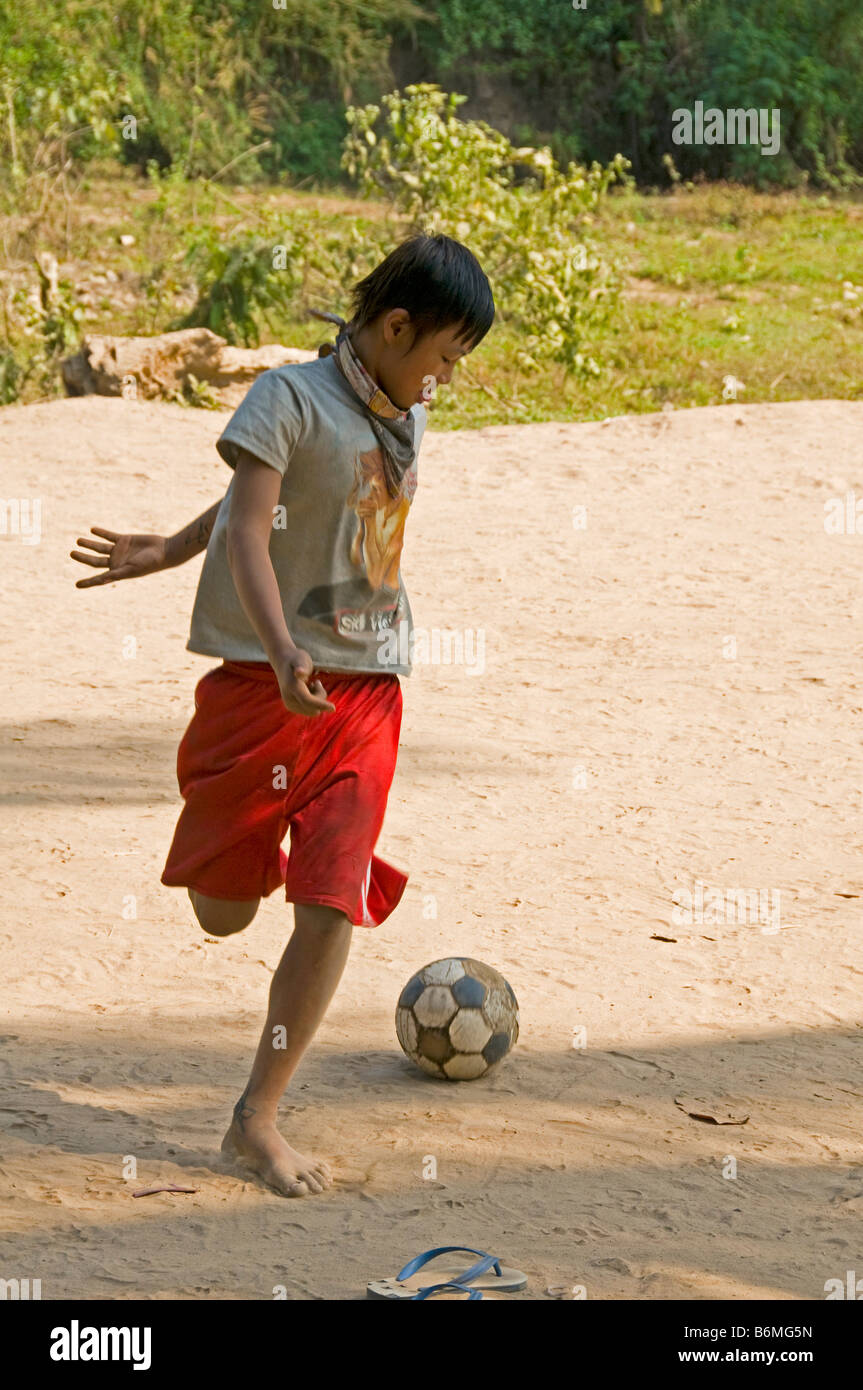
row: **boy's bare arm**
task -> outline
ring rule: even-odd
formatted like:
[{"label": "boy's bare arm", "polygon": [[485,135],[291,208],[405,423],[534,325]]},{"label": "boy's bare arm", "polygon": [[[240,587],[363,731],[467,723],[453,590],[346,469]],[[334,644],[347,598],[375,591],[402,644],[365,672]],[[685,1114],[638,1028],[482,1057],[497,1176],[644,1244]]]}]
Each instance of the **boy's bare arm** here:
[{"label": "boy's bare arm", "polygon": [[269,552],[274,512],[280,495],[281,477],[277,471],[246,451],[240,451],[237,459],[227,535],[227,558],[238,596],[276,674],[285,706],[292,712],[315,716],[335,708],[327,699],[321,681],[311,681],[314,668],[310,655],[297,647],[287,628],[281,596]]},{"label": "boy's bare arm", "polygon": [[180,565],[206,549],[222,499],[171,537],[149,534],[122,534],[93,525],[90,537],[78,537],[78,545],[87,547],[87,551],[73,550],[70,554],[76,561],[104,571],[92,577],[77,581],[76,588],[86,588],[98,586],[124,579],[141,576]]},{"label": "boy's bare arm", "polygon": [[166,567],[178,566],[206,549],[221,505],[222,499],[166,541]]}]

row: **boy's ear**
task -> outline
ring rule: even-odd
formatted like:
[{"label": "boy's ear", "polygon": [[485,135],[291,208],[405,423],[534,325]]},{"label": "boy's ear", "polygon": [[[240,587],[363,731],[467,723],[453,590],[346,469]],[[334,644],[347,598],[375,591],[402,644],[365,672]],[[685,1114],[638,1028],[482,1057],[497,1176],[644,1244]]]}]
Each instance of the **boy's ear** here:
[{"label": "boy's ear", "polygon": [[414,336],[411,316],[407,310],[400,308],[396,308],[386,312],[383,318],[383,332],[385,340],[388,344],[396,344],[403,345]]}]

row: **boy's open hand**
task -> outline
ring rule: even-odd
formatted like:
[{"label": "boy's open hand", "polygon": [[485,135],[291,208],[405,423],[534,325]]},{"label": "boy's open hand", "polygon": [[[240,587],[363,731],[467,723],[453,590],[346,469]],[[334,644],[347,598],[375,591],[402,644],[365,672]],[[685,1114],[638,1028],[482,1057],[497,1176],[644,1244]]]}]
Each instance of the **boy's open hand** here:
[{"label": "boy's open hand", "polygon": [[315,668],[308,653],[300,649],[295,649],[277,663],[273,663],[284,704],[290,712],[312,717],[335,710],[335,705],[327,699],[326,692],[320,680],[311,680]]},{"label": "boy's open hand", "polygon": [[[78,538],[78,545],[86,547],[88,552],[76,550],[70,552],[72,559],[104,571],[92,577],[77,581],[76,588],[86,588],[102,585],[119,580],[146,575],[165,568],[167,539],[157,535],[120,534],[94,525],[91,529],[92,537]],[[94,541],[93,536],[103,538]]]}]

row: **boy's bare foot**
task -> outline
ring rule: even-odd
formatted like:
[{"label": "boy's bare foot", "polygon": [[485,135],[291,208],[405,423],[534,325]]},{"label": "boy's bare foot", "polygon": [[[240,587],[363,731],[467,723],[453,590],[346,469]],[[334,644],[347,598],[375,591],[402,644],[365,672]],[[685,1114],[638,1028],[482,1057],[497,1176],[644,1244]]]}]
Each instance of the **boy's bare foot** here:
[{"label": "boy's bare foot", "polygon": [[332,1173],[325,1161],[302,1155],[288,1144],[271,1121],[259,1118],[240,1102],[235,1108],[233,1120],[222,1142],[221,1150],[227,1157],[240,1160],[255,1171],[267,1183],[285,1196],[293,1197],[322,1192],[332,1184]]}]

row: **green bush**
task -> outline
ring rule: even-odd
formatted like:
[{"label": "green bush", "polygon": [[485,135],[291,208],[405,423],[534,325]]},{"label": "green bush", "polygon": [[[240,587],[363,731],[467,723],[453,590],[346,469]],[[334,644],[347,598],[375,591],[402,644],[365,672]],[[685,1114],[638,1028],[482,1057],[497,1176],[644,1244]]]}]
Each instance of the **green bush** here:
[{"label": "green bush", "polygon": [[246,346],[259,341],[262,319],[274,331],[273,314],[290,314],[302,282],[302,263],[305,252],[304,240],[284,220],[272,237],[241,235],[228,240],[220,229],[209,225],[192,243],[186,259],[196,278],[198,295],[195,305],[174,327],[183,327],[204,325],[233,344],[239,337]]},{"label": "green bush", "polygon": [[[264,324],[276,339],[287,320],[303,320],[311,307],[343,313],[348,310],[352,286],[371,271],[392,246],[393,226],[342,215],[335,222],[322,213],[306,208],[279,212],[267,207],[253,215],[254,230],[244,222],[228,233],[212,222],[185,234],[187,249],[182,263],[195,282],[196,300],[191,309],[172,323],[171,327],[206,326],[232,343],[258,344]],[[176,254],[166,264],[175,265]]]},{"label": "green bush", "polygon": [[50,390],[56,386],[59,365],[63,357],[77,345],[86,322],[87,312],[69,279],[59,277],[58,263],[51,253],[43,253],[35,258],[37,285],[23,285],[10,294],[3,306],[4,330],[9,342],[0,347],[0,404],[7,404],[21,397],[26,387],[32,383],[40,390]]},{"label": "green bush", "polygon": [[590,349],[592,333],[614,308],[619,284],[592,231],[593,215],[612,181],[624,178],[627,162],[619,155],[604,168],[594,162],[588,169],[571,162],[563,172],[547,148],[518,147],[483,121],[459,121],[456,111],[466,98],[420,83],[383,97],[382,107],[373,104],[347,110],[349,129],[343,162],[346,170],[369,192],[386,195],[412,225],[431,234],[445,233],[469,244],[492,281],[500,316],[515,323],[525,336],[518,361],[534,369],[542,358],[554,358],[579,373],[597,374],[600,368]]},{"label": "green bush", "polygon": [[346,128],[343,103],[315,98],[310,92],[298,91],[290,108],[275,119],[272,130],[272,149],[261,156],[261,165],[274,176],[287,169],[295,181],[312,181],[317,184],[337,184],[341,179],[340,156]]},{"label": "green bush", "polygon": [[14,353],[11,348],[0,345],[0,406],[12,403],[19,398],[23,382],[24,372]]}]

